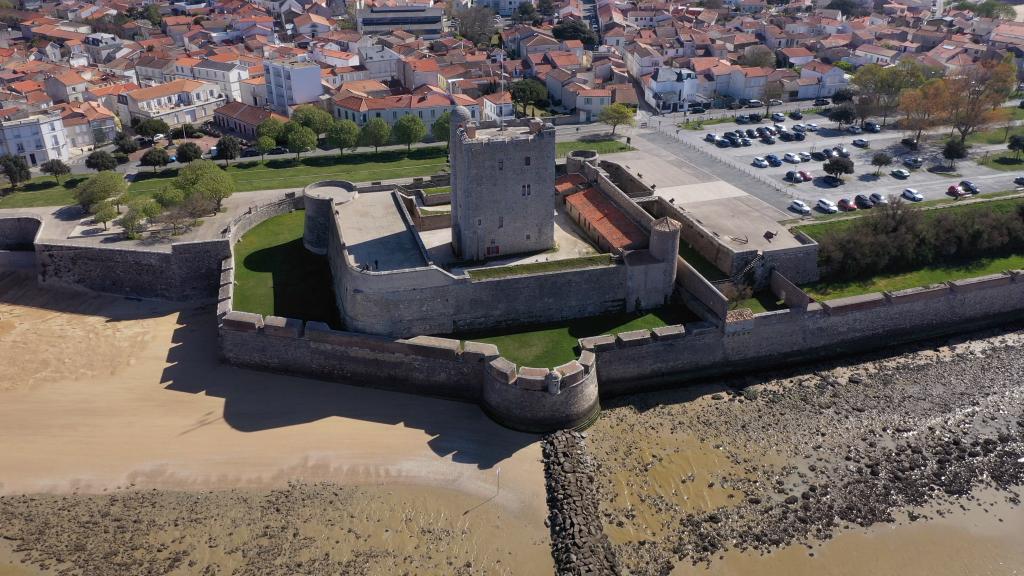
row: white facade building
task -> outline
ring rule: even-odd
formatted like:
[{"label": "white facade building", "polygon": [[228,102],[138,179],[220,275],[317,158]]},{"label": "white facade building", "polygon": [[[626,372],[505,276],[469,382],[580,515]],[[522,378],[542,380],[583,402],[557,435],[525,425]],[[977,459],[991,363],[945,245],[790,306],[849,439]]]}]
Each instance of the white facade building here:
[{"label": "white facade building", "polygon": [[267,102],[275,111],[285,115],[290,115],[290,107],[297,105],[318,101],[323,92],[321,81],[321,68],[306,55],[302,55],[286,60],[264,60],[265,74],[265,86]]},{"label": "white facade building", "polygon": [[48,114],[39,114],[20,119],[5,119],[0,122],[0,151],[5,154],[23,157],[30,166],[36,166],[51,159],[69,160],[70,154],[66,131],[59,112]]},{"label": "white facade building", "polygon": [[647,103],[660,112],[673,112],[685,110],[699,90],[699,83],[696,73],[688,69],[665,67],[658,67],[644,83],[644,98]]}]

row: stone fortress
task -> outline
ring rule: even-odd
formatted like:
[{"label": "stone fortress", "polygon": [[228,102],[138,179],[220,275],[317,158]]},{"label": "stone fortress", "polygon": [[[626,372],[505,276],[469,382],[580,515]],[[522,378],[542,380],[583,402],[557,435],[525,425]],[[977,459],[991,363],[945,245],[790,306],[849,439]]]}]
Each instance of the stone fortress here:
[{"label": "stone fortress", "polygon": [[[452,174],[408,187],[328,181],[254,206],[236,216],[216,239],[149,247],[110,247],[55,240],[32,215],[0,216],[0,269],[33,269],[41,285],[67,286],[133,297],[216,303],[223,360],[247,367],[474,402],[496,420],[513,428],[537,432],[585,425],[599,414],[600,399],[727,373],[764,368],[950,333],[1024,317],[1024,271],[1013,271],[932,286],[816,302],[798,287],[817,278],[817,246],[810,238],[782,231],[773,240],[758,241],[758,233],[778,224],[750,213],[748,198],[700,192],[698,184],[683,184],[705,200],[680,203],[644,182],[636,168],[602,159],[592,151],[571,153],[560,176],[555,173],[553,130],[538,121],[479,127],[461,113],[453,115]],[[234,311],[234,245],[253,225],[304,208],[303,246],[329,261],[334,292],[344,331],[316,322]],[[700,320],[678,325],[579,339],[578,358],[557,367],[516,366],[493,345],[436,336],[657,308],[670,301],[684,305]],[[731,306],[727,296],[741,280],[785,300],[786,309],[758,314]],[[679,253],[682,243],[711,263],[728,279],[710,281]],[[422,189],[451,183],[451,195],[426,196]]]}]

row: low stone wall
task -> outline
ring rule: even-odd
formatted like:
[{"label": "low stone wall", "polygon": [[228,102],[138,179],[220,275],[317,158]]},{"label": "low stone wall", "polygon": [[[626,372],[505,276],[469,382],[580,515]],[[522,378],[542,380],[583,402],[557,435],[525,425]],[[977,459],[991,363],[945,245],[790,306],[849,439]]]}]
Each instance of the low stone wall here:
[{"label": "low stone wall", "polygon": [[282,199],[263,204],[250,206],[248,210],[233,219],[224,232],[232,245],[255,226],[270,218],[281,215],[303,208],[303,196],[289,191]]},{"label": "low stone wall", "polygon": [[777,366],[864,350],[1002,323],[1024,317],[1024,272],[1014,271],[923,288],[865,295],[807,304],[806,310],[788,309],[745,317],[731,314],[722,328],[705,324],[678,326],[580,340],[581,349],[595,352],[602,397],[645,391],[676,382],[733,372]]},{"label": "low stone wall", "polygon": [[592,575],[609,576],[621,573],[613,548],[604,532],[594,488],[595,466],[586,451],[584,434],[572,431],[564,431],[551,434],[544,438],[542,445],[549,516],[546,523],[549,527],[557,575]]}]

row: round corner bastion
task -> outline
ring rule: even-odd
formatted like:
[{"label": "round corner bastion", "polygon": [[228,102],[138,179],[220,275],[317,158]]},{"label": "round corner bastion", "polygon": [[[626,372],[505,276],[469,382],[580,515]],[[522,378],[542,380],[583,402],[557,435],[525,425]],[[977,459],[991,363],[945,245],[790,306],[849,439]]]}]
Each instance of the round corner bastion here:
[{"label": "round corner bastion", "polygon": [[323,255],[327,253],[330,223],[332,219],[335,205],[345,203],[353,199],[357,194],[355,185],[351,182],[340,180],[328,180],[311,183],[303,189],[305,216],[303,242],[304,247],[314,254]]},{"label": "round corner bastion", "polygon": [[591,150],[573,150],[568,153],[566,163],[568,173],[577,173],[582,171],[583,164],[587,162],[597,162],[599,158],[598,152]]}]

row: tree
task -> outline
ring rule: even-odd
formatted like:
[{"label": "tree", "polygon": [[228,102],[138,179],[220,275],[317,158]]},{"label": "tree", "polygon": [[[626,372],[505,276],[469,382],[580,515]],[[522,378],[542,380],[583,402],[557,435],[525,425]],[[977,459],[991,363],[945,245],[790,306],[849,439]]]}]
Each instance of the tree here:
[{"label": "tree", "polygon": [[784,94],[784,89],[781,80],[774,80],[766,83],[763,95],[765,107],[765,116],[769,116],[771,108],[773,105],[773,100],[780,100]]},{"label": "tree", "polygon": [[169,156],[166,150],[162,148],[150,148],[141,158],[139,163],[143,166],[152,166],[155,173],[157,168],[158,167],[162,167],[167,165],[170,160]]},{"label": "tree", "polygon": [[514,21],[518,23],[539,21],[540,17],[534,5],[529,1],[523,1],[518,6],[513,16]]},{"label": "tree", "polygon": [[122,132],[115,137],[114,144],[117,150],[126,154],[131,154],[139,149],[139,145],[135,139],[127,134]]},{"label": "tree", "polygon": [[333,122],[327,132],[326,138],[328,145],[339,149],[339,155],[343,155],[345,149],[356,147],[359,137],[359,128],[353,121],[346,119],[341,119]]},{"label": "tree", "polygon": [[579,40],[588,48],[595,46],[598,42],[597,36],[585,22],[577,19],[570,18],[562,21],[552,29],[552,33],[555,38],[561,40]]},{"label": "tree", "polygon": [[828,115],[829,120],[833,121],[840,125],[853,123],[857,116],[853,108],[846,106],[840,106],[831,110]]},{"label": "tree", "polygon": [[291,131],[288,137],[287,147],[289,151],[296,154],[296,161],[300,158],[302,152],[310,151],[316,147],[317,141],[316,134],[310,129],[303,126],[296,130]]},{"label": "tree", "polygon": [[159,10],[158,6],[154,4],[150,4],[146,9],[143,17],[156,27],[160,27],[162,22],[162,17]]},{"label": "tree", "polygon": [[738,61],[742,66],[752,67],[769,68],[775,69],[776,63],[776,57],[769,47],[758,44],[745,48]]},{"label": "tree", "polygon": [[279,138],[285,124],[274,118],[268,118],[258,125],[256,131],[257,137],[268,137],[275,140],[275,142],[280,143]]},{"label": "tree", "polygon": [[886,125],[889,116],[895,113],[899,109],[901,95],[905,90],[917,88],[923,85],[926,80],[925,67],[910,58],[899,61],[896,65],[882,68],[877,88],[878,92],[876,102],[878,113],[882,115],[882,126]]},{"label": "tree", "polygon": [[1021,152],[1024,151],[1024,135],[1016,134],[1009,139],[1008,148],[1011,151],[1015,152],[1015,157],[1018,161],[1020,158]]},{"label": "tree", "polygon": [[940,79],[927,81],[922,87],[905,90],[900,97],[899,111],[904,115],[903,125],[906,129],[916,131],[915,140],[919,141],[924,131],[941,124],[944,120],[947,114],[944,103],[949,99],[945,93],[947,86],[946,82]]},{"label": "tree", "polygon": [[431,132],[434,139],[440,142],[443,141],[448,145],[450,137],[450,120],[451,116],[449,111],[445,111],[441,116],[437,118],[431,126]]},{"label": "tree", "polygon": [[183,163],[190,163],[193,161],[201,158],[203,154],[202,149],[196,144],[192,142],[187,142],[178,146],[176,153],[177,161]]},{"label": "tree", "polygon": [[256,141],[256,148],[261,156],[261,161],[265,160],[265,154],[276,147],[276,142],[271,136],[260,136]]},{"label": "tree", "polygon": [[537,5],[537,11],[542,15],[546,16],[550,16],[554,14],[555,8],[553,0],[538,0]]},{"label": "tree", "polygon": [[964,68],[958,76],[943,80],[947,83],[946,98],[942,105],[946,111],[949,123],[959,133],[961,144],[965,143],[968,137],[999,117],[996,111],[1013,91],[1016,85],[1016,68],[1011,55],[1000,61],[985,61],[980,64]]},{"label": "tree", "polygon": [[856,94],[849,88],[845,88],[836,91],[832,97],[832,102],[836,104],[841,104],[845,102],[849,102],[853,100]]},{"label": "tree", "polygon": [[277,141],[279,145],[286,146],[289,138],[293,132],[297,131],[304,127],[296,122],[291,120],[287,121],[289,122],[284,123],[277,137]]},{"label": "tree", "polygon": [[399,143],[406,143],[407,149],[411,151],[411,144],[422,141],[426,134],[427,130],[423,122],[417,116],[405,115],[396,122],[393,129],[395,141]]},{"label": "tree", "polygon": [[855,0],[832,0],[827,6],[828,9],[840,10],[847,18],[863,16],[867,15],[868,11],[864,9],[860,3]]},{"label": "tree", "polygon": [[333,118],[328,112],[318,106],[310,105],[303,105],[296,108],[292,114],[292,121],[309,128],[318,136],[327,132],[333,124]]},{"label": "tree", "polygon": [[59,159],[51,159],[41,164],[40,167],[41,172],[46,174],[53,175],[58,184],[60,183],[60,177],[69,174],[71,170],[69,166]]},{"label": "tree", "polygon": [[160,207],[155,201],[147,199],[136,199],[128,204],[125,214],[115,222],[122,227],[126,238],[131,239],[137,238],[146,228],[146,222],[160,214]]},{"label": "tree", "polygon": [[96,209],[93,215],[93,221],[103,225],[104,230],[108,230],[108,223],[118,217],[118,212],[114,205],[108,201],[100,204]]},{"label": "tree", "polygon": [[31,175],[28,165],[23,157],[7,154],[0,157],[0,167],[9,181],[13,190],[21,183],[30,179]]},{"label": "tree", "polygon": [[987,18],[999,18],[1013,21],[1016,17],[1013,7],[997,0],[986,0],[976,3],[964,0],[953,5],[957,9],[970,11],[976,16]]},{"label": "tree", "polygon": [[968,145],[963,141],[952,138],[946,142],[943,148],[942,154],[945,159],[949,160],[949,164],[950,168],[954,168],[956,160],[966,158],[968,150]]},{"label": "tree", "polygon": [[93,151],[86,159],[85,163],[86,167],[98,171],[114,170],[117,166],[117,161],[111,154],[105,151]]},{"label": "tree", "polygon": [[102,171],[90,177],[78,185],[73,192],[76,202],[84,209],[90,212],[95,211],[101,203],[124,194],[127,190],[127,184],[122,174],[111,171]]},{"label": "tree", "polygon": [[834,157],[827,161],[823,166],[823,171],[827,174],[831,175],[841,180],[841,176],[845,174],[854,174],[854,165],[853,161],[847,158],[839,157]]},{"label": "tree", "polygon": [[165,121],[158,119],[147,119],[140,122],[134,129],[136,133],[143,136],[152,138],[158,134],[166,134],[171,130]]},{"label": "tree", "polygon": [[882,152],[876,152],[873,156],[871,161],[872,165],[877,167],[875,175],[878,175],[883,167],[891,165],[893,162],[893,158],[888,153]]},{"label": "tree", "polygon": [[375,152],[379,150],[379,146],[386,145],[390,138],[391,128],[382,118],[373,118],[364,125],[360,132],[360,142],[365,145],[372,146],[375,148]]},{"label": "tree", "polygon": [[488,8],[480,6],[473,6],[460,11],[456,14],[458,22],[458,34],[476,44],[484,44],[489,43],[495,31],[494,16],[494,12]]},{"label": "tree", "polygon": [[[213,205],[218,212],[221,208],[222,202],[235,191],[235,183],[231,176],[211,161],[205,160],[199,160],[181,169],[174,182],[174,187],[181,190],[185,199],[193,197],[200,198]],[[311,134],[312,132],[306,129]]]},{"label": "tree", "polygon": [[607,125],[612,126],[613,130],[611,134],[615,135],[618,125],[634,126],[635,122],[634,111],[629,107],[621,103],[616,103],[605,107],[599,112],[598,121]]},{"label": "tree", "polygon": [[[217,159],[224,160],[225,168],[230,160],[238,158],[241,153],[241,141],[237,138],[231,135],[222,137],[218,142],[217,147]],[[315,145],[315,137],[314,139],[314,147]]]},{"label": "tree", "polygon": [[513,101],[519,103],[522,107],[524,116],[527,114],[527,107],[531,104],[539,100],[543,100],[547,98],[548,94],[546,87],[538,81],[531,79],[523,79],[512,84],[510,91],[511,97]]}]

